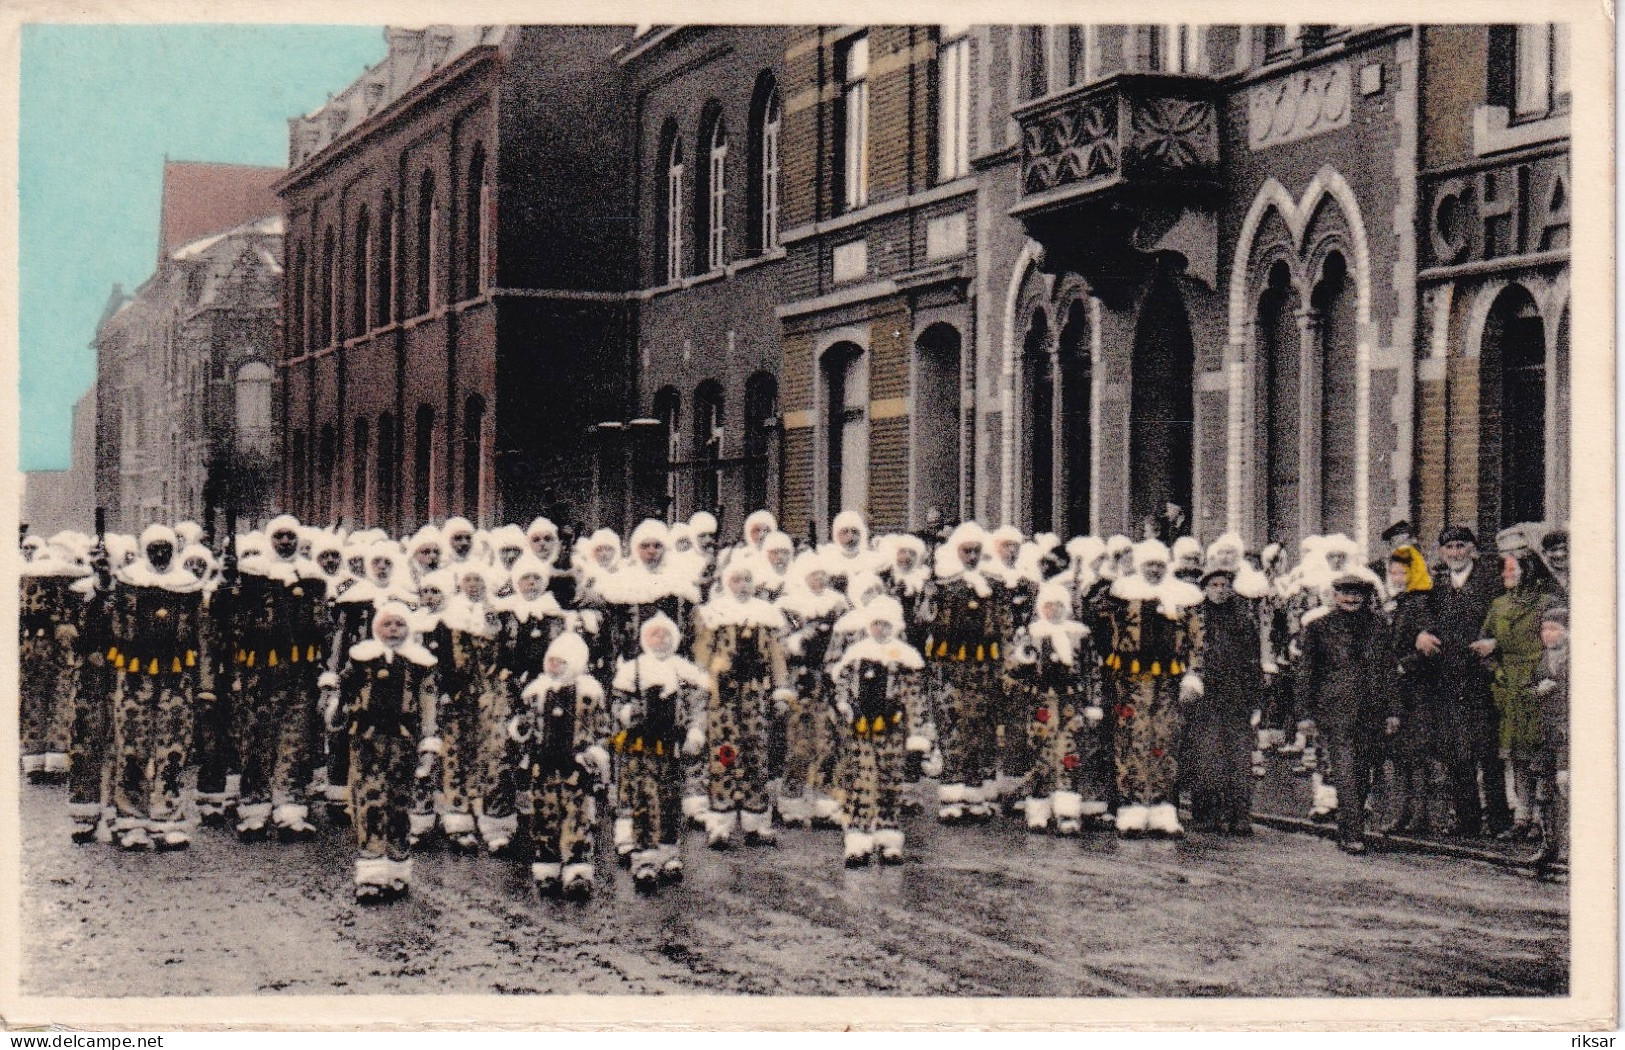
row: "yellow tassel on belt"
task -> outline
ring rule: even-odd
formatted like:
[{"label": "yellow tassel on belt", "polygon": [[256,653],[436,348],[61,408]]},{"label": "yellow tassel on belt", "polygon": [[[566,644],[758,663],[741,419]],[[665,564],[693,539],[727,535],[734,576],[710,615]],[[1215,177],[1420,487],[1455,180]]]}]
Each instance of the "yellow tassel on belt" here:
[{"label": "yellow tassel on belt", "polygon": [[159,673],[159,668],[157,658],[151,658],[148,674],[155,675]]},{"label": "yellow tassel on belt", "polygon": [[182,669],[182,665],[180,657],[178,656],[172,659],[172,668],[171,673],[181,673]]},{"label": "yellow tassel on belt", "polygon": [[990,650],[992,659],[997,660],[1000,658],[1000,653],[998,643],[992,643]]},{"label": "yellow tassel on belt", "polygon": [[194,667],[196,663],[196,651],[192,650],[188,650],[186,656],[186,666],[189,668]]},{"label": "yellow tassel on belt", "polygon": [[867,735],[869,729],[868,720],[864,717],[860,716],[855,726],[855,730],[858,735]]},{"label": "yellow tassel on belt", "polygon": [[271,650],[268,655],[266,663],[268,668],[272,668],[278,665],[277,655],[275,650]]}]

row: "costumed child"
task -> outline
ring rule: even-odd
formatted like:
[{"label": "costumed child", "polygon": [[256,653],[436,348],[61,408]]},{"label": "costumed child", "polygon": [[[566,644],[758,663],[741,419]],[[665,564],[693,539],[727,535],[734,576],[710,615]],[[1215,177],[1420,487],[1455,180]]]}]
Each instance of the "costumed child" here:
[{"label": "costumed child", "polygon": [[613,740],[621,766],[621,803],[629,812],[633,851],[630,858],[635,886],[640,892],[654,892],[661,880],[678,881],[684,873],[679,844],[683,825],[681,798],[684,782],[683,750],[697,756],[704,748],[703,695],[710,686],[709,678],[700,668],[676,654],[679,636],[676,624],[662,612],[645,620],[640,631],[641,652],[618,666],[613,682],[613,703],[617,721],[624,727]]},{"label": "costumed child", "polygon": [[872,600],[861,612],[868,621],[865,637],[849,646],[831,671],[836,684],[837,713],[849,727],[851,777],[844,801],[844,853],[847,866],[865,866],[877,849],[883,864],[902,863],[904,836],[899,824],[899,798],[903,785],[905,745],[909,730],[908,713],[923,687],[924,657],[903,638],[903,614],[899,602],[887,595]]},{"label": "costumed child", "polygon": [[510,721],[510,736],[522,745],[527,768],[533,879],[542,896],[562,895],[572,899],[587,899],[593,891],[594,787],[608,777],[609,759],[606,743],[612,727],[603,688],[587,673],[589,650],[579,634],[561,633],[548,647],[542,663],[543,672],[528,683],[522,693],[523,710]]},{"label": "costumed child", "polygon": [[437,660],[411,637],[411,614],[403,604],[386,600],[372,617],[371,638],[353,645],[341,677],[339,690],[327,710],[329,725],[345,727],[350,750],[349,781],[352,814],[358,849],[355,871],[356,900],[361,903],[380,903],[406,894],[410,884],[409,827],[417,752],[425,712],[431,710],[432,670]]}]

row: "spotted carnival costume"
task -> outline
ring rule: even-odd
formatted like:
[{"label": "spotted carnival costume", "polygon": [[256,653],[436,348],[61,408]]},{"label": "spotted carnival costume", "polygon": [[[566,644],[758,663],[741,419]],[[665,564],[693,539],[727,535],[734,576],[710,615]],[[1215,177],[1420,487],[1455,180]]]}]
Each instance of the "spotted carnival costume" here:
[{"label": "spotted carnival costume", "polygon": [[644,891],[654,889],[659,880],[681,878],[683,867],[679,846],[682,829],[681,796],[683,785],[682,750],[697,755],[704,746],[703,698],[711,683],[705,672],[675,653],[676,624],[658,612],[644,624],[641,636],[644,649],[636,658],[621,663],[613,681],[613,702],[617,720],[623,728],[614,737],[614,747],[622,766],[621,803],[628,811],[634,852],[630,859],[636,885]]},{"label": "spotted carnival costume", "polygon": [[768,728],[774,705],[787,708],[793,698],[781,639],[789,626],[781,610],[752,595],[753,571],[749,559],[739,558],[724,568],[720,592],[697,611],[694,652],[698,666],[707,672],[712,686],[706,707],[706,748],[709,797],[708,836],[711,846],[721,849],[730,843],[736,821],[748,844],[773,840],[771,801],[768,795]]},{"label": "spotted carnival costume", "polygon": [[[208,665],[197,647],[201,583],[195,576],[166,559],[161,570],[145,559],[126,567],[118,576],[113,603],[114,665],[120,673],[113,722],[115,836],[120,848],[183,848],[190,842],[182,798],[182,775],[188,763],[194,690],[199,684],[212,689],[212,682],[198,682],[199,671]],[[175,550],[176,535],[165,526],[153,525],[141,535],[141,548],[150,554],[162,543]]]},{"label": "spotted carnival costume", "polygon": [[80,602],[70,589],[89,570],[56,545],[51,545],[23,565],[20,580],[20,706],[22,770],[31,781],[64,779],[67,775],[76,675],[79,666],[77,613]]},{"label": "spotted carnival costume", "polygon": [[944,760],[938,788],[939,819],[952,824],[968,816],[984,819],[992,815],[991,800],[983,785],[993,770],[997,719],[993,704],[1002,667],[1002,653],[992,602],[992,586],[980,571],[985,534],[976,523],[962,523],[936,553],[937,592],[928,653],[937,679],[935,720]]},{"label": "spotted carnival costume", "polygon": [[[340,682],[337,709],[330,721],[343,727],[350,754],[347,771],[354,832],[358,850],[355,869],[356,899],[366,903],[404,894],[410,884],[409,821],[418,741],[423,729],[422,721],[432,702],[434,657],[422,646],[406,638],[410,614],[403,604],[385,601],[373,615],[371,637],[350,647]],[[399,621],[398,639],[386,640],[383,624],[390,617]]]},{"label": "spotted carnival costume", "polygon": [[612,726],[604,690],[587,674],[588,648],[579,635],[565,632],[549,645],[542,665],[549,668],[529,682],[522,694],[522,708],[510,725],[510,735],[522,746],[531,821],[532,877],[541,893],[585,898],[593,886],[594,786],[609,776],[609,755],[606,747]]},{"label": "spotted carnival costume", "polygon": [[827,655],[832,643],[834,624],[850,608],[844,596],[828,585],[829,573],[825,556],[809,550],[793,559],[779,606],[791,631],[786,641],[787,665],[793,680],[793,692],[784,717],[785,755],[778,809],[785,826],[806,825],[816,819],[833,822],[839,810],[836,802],[827,792],[833,767],[834,719],[833,687],[827,673]]},{"label": "spotted carnival costume", "polygon": [[232,667],[241,686],[237,699],[238,746],[241,759],[237,833],[247,841],[265,837],[270,821],[283,839],[311,838],[316,833],[301,793],[306,786],[313,746],[310,710],[316,702],[318,683],[330,639],[327,634],[326,583],[311,567],[295,559],[295,548],[279,541],[278,536],[298,535],[300,527],[293,517],[284,515],[272,520],[266,529],[272,548],[268,553],[244,557],[236,584],[230,588],[236,649]]},{"label": "spotted carnival costume", "polygon": [[1186,651],[1184,609],[1201,601],[1201,592],[1191,585],[1166,576],[1170,555],[1162,543],[1149,539],[1133,547],[1135,573],[1119,577],[1112,586],[1113,607],[1111,644],[1104,671],[1113,683],[1116,714],[1113,747],[1120,804],[1115,822],[1120,835],[1131,837],[1144,833],[1174,836],[1184,834],[1177,817],[1177,751],[1180,733],[1179,693],[1185,668],[1181,657]]},{"label": "spotted carnival costume", "polygon": [[1026,626],[1011,662],[1012,691],[1025,715],[1025,729],[1033,760],[1027,780],[1026,821],[1029,830],[1044,831],[1052,822],[1060,834],[1078,834],[1086,817],[1100,818],[1107,810],[1104,786],[1100,781],[1100,724],[1104,716],[1091,690],[1089,627],[1070,618],[1071,599],[1064,587],[1051,583],[1039,589],[1034,619]]},{"label": "spotted carnival costume", "polygon": [[875,599],[862,609],[866,632],[862,638],[849,645],[831,671],[836,685],[837,713],[849,729],[851,778],[843,801],[845,862],[850,866],[866,864],[877,849],[883,863],[901,863],[904,838],[899,822],[900,796],[903,787],[905,746],[909,733],[909,713],[924,685],[924,659],[903,637],[903,610],[896,600],[887,596]]}]

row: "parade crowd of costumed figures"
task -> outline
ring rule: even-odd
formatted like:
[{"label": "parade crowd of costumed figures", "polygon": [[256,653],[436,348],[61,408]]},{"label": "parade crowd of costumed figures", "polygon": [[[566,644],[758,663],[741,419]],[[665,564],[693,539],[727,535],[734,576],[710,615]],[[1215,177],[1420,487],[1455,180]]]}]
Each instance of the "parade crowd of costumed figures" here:
[{"label": "parade crowd of costumed figures", "polygon": [[549,520],[482,531],[459,517],[398,542],[377,529],[338,534],[281,516],[211,552],[197,524],[153,525],[140,535],[26,537],[21,592],[22,763],[31,782],[67,783],[74,840],[133,850],[186,848],[194,824],[230,826],[243,841],[313,837],[312,808],[354,829],[356,898],[380,902],[407,893],[414,850],[447,848],[527,861],[540,892],[583,898],[594,890],[593,850],[603,823],[640,891],[682,878],[684,830],[698,824],[712,848],[772,846],[781,827],[838,827],[847,866],[904,860],[903,813],[935,797],[935,816],[946,825],[1016,813],[1033,832],[1111,831],[1122,837],[1249,833],[1251,785],[1274,748],[1314,778],[1313,817],[1336,821],[1341,848],[1363,852],[1366,800],[1377,776],[1399,794],[1394,829],[1526,840],[1540,864],[1566,852],[1568,533],[1531,524],[1502,532],[1489,556],[1461,526],[1444,530],[1431,568],[1404,522],[1385,532],[1384,556],[1369,564],[1346,536],[1309,536],[1294,561],[1277,543],[1250,555],[1239,538],[1033,537],[967,522],[950,529],[871,537],[858,513],[839,514],[824,545],[796,544],[758,510],[737,545],[717,549],[711,513],[673,525],[647,519],[625,539],[604,528],[566,543]]}]

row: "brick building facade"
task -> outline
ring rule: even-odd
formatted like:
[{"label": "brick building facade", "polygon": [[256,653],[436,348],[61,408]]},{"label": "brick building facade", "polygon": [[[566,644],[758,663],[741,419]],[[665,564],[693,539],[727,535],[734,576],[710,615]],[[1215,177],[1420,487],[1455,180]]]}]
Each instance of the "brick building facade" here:
[{"label": "brick building facade", "polygon": [[789,532],[822,536],[835,511],[860,508],[877,529],[918,529],[931,513],[1065,533],[1131,532],[1172,502],[1200,537],[1235,528],[1253,546],[1338,530],[1367,545],[1394,519],[1475,521],[1482,528],[1567,514],[1567,38],[1550,26],[656,26],[635,34],[562,27],[390,30],[391,57],[294,129],[294,171],[281,187],[289,208],[289,503],[304,514],[405,528],[457,512],[483,522],[520,519],[567,494],[576,517],[623,527],[638,516],[718,512],[726,538],[757,505],[774,509]]},{"label": "brick building facade", "polygon": [[628,202],[626,106],[611,52],[632,34],[616,27],[435,27],[387,30],[388,56],[315,112],[290,121],[290,173],[279,186],[288,218],[287,336],[280,366],[288,396],[281,424],[287,449],[283,504],[304,519],[404,531],[457,513],[484,525],[549,512],[572,521],[587,517],[591,484],[588,426],[621,415],[629,397],[632,312],[627,301],[636,232]]},{"label": "brick building facade", "polygon": [[[638,374],[635,415],[646,422],[601,435],[606,444],[622,443],[637,467],[638,515],[685,517],[702,508],[717,514],[723,535],[737,534],[752,509],[779,505],[780,445],[778,386],[782,368],[776,306],[785,299],[781,144],[786,44],[797,30],[775,26],[654,27],[617,56],[635,102],[638,237]],[[622,527],[627,519],[604,506],[604,522]]]},{"label": "brick building facade", "polygon": [[1569,232],[1570,228],[1568,26],[1543,24],[1511,26],[1432,26],[1421,29],[1420,46],[1428,76],[1421,100],[1424,127],[1417,199],[1419,300],[1416,367],[1416,507],[1422,529],[1432,531],[1447,521],[1476,524],[1482,535],[1521,521],[1567,521],[1569,513]]}]

